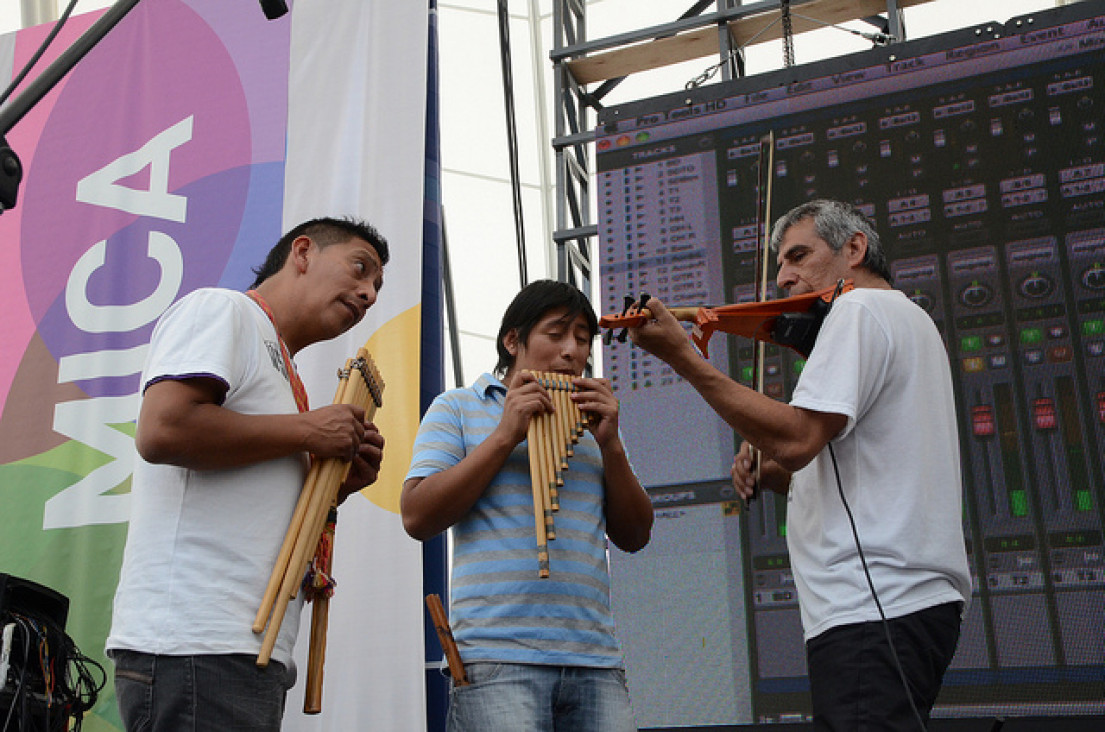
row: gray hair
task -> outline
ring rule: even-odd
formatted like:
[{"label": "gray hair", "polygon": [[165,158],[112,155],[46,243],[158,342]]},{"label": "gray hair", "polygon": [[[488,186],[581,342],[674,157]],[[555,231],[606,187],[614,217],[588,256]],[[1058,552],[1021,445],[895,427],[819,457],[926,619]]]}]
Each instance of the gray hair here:
[{"label": "gray hair", "polygon": [[817,199],[797,206],[778,219],[772,230],[769,245],[777,253],[785,233],[794,225],[807,218],[813,218],[816,235],[828,244],[834,252],[840,252],[855,232],[864,234],[867,240],[867,251],[861,266],[891,283],[891,273],[880,238],[871,221],[857,207],[840,201]]}]

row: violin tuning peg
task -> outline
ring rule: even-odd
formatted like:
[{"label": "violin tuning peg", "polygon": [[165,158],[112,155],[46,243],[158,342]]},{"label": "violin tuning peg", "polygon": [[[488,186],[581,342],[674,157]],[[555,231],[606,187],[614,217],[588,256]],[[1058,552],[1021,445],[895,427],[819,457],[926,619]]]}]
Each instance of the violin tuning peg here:
[{"label": "violin tuning peg", "polygon": [[613,337],[613,330],[608,330],[602,334],[602,341],[604,345],[611,345]]},{"label": "violin tuning peg", "polygon": [[639,300],[637,306],[638,309],[644,309],[647,303],[652,297],[646,292],[642,292]]},{"label": "violin tuning peg", "polygon": [[617,339],[619,343],[625,343],[627,339],[628,335],[628,329],[624,329],[618,334]]},{"label": "violin tuning peg", "polygon": [[622,315],[624,315],[628,312],[630,308],[634,306],[635,302],[634,298],[630,296],[624,296],[624,303],[623,308]]}]

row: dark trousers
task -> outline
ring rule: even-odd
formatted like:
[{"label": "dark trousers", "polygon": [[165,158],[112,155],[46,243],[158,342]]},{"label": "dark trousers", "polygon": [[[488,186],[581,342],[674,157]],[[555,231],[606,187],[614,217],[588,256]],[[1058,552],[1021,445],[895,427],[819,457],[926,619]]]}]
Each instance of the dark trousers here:
[{"label": "dark trousers", "polygon": [[[815,730],[838,732],[872,732],[878,730],[920,732],[921,727],[909,703],[881,621],[876,621],[832,628],[806,642]],[[936,606],[888,621],[891,636],[914,703],[926,726],[946,669],[954,654],[960,631],[961,603],[955,602]]]},{"label": "dark trousers", "polygon": [[257,668],[254,656],[237,654],[228,655],[163,656],[114,649],[110,654],[115,666],[115,685],[117,701],[122,720],[128,732],[280,732],[286,692],[294,683],[295,675],[278,662],[271,661],[265,669]]}]

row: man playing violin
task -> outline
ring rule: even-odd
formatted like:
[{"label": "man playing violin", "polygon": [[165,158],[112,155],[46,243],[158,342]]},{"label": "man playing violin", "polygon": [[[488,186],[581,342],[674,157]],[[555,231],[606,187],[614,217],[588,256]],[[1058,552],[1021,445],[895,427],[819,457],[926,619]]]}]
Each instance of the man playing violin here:
[{"label": "man playing violin", "polygon": [[188,294],[165,312],[154,330],[141,380],[143,397],[137,424],[130,524],[107,649],[115,664],[115,687],[122,720],[128,730],[249,730],[275,732],[280,729],[286,691],[296,679],[292,656],[302,599],[291,602],[268,667],[255,666],[262,640],[251,627],[309,467],[309,455],[350,459],[352,466],[340,498],[376,480],[382,459],[383,439],[359,407],[338,403],[311,410],[291,357],[308,345],[333,338],[353,327],[376,301],[388,255],[387,243],[373,227],[353,219],[311,219],[291,230],[271,249],[249,293],[207,287]]},{"label": "man playing violin", "polygon": [[[856,288],[836,298],[825,320],[789,403],[779,402],[733,381],[697,355],[680,325],[658,299],[646,303],[654,319],[629,332],[634,343],[669,363],[745,439],[732,466],[733,486],[743,498],[751,499],[759,487],[787,496],[787,540],[801,608],[816,730],[917,729],[924,727],[957,644],[963,607],[972,592],[961,522],[961,474],[955,408],[948,358],[939,333],[927,313],[890,285],[890,272],[876,231],[859,209],[836,201],[815,200],[792,209],[775,224],[770,241],[779,266],[777,284],[792,296],[829,288],[842,279],[852,279]],[[753,448],[762,454],[758,477],[753,468]]]},{"label": "man playing violin", "polygon": [[[423,541],[453,527],[452,626],[469,685],[452,684],[447,728],[455,732],[535,731],[624,732],[635,729],[610,607],[606,536],[625,552],[636,552],[649,542],[653,516],[651,502],[631,469],[618,430],[618,403],[607,380],[581,377],[599,326],[586,296],[570,284],[543,280],[527,285],[506,309],[496,342],[499,358],[494,374],[484,373],[471,388],[450,390],[436,398],[422,421],[400,503],[404,527],[411,536]],[[553,400],[531,371],[567,374],[578,389],[570,397],[591,419],[563,476],[555,540],[548,542],[550,577],[541,580],[535,542],[534,508],[529,468],[527,430],[534,415],[553,412]]]}]

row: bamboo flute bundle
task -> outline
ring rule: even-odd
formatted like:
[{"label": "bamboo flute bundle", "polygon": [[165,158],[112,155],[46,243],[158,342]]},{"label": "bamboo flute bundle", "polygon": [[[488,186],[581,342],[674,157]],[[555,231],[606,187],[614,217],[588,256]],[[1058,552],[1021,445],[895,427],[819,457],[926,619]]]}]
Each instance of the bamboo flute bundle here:
[{"label": "bamboo flute bundle", "polygon": [[[339,457],[313,461],[299,498],[252,627],[254,633],[265,633],[256,664],[263,668],[269,662],[289,603],[299,592],[312,559],[317,554],[328,573],[329,551],[332,547],[332,529],[327,529],[328,519],[335,515],[338,493],[349,472],[351,461]],[[366,420],[371,422],[382,403],[383,381],[367,349],[362,347],[338,372],[339,382],[333,403],[355,405],[364,409]],[[313,604],[305,713],[317,713],[321,708],[321,689],[329,600],[328,592],[319,593]]]}]

